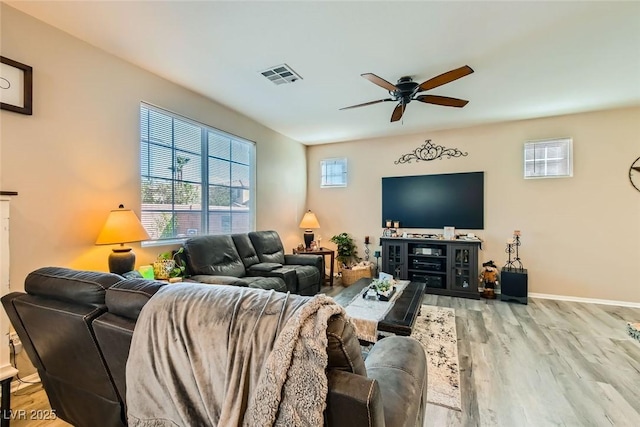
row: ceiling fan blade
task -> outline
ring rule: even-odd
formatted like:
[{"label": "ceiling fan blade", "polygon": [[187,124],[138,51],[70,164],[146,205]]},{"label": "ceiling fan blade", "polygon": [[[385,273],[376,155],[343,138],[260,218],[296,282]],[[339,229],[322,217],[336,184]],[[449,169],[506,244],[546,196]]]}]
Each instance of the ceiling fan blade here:
[{"label": "ceiling fan blade", "polygon": [[390,122],[394,122],[400,120],[405,110],[407,104],[399,103],[395,108],[392,114]]},{"label": "ceiling fan blade", "polygon": [[372,73],[363,73],[365,74],[361,74],[361,76],[375,84],[387,90],[392,92],[397,90],[396,86],[391,83]]},{"label": "ceiling fan blade", "polygon": [[364,106],[371,105],[387,101],[393,101],[393,99],[389,98],[385,99],[384,99],[368,102],[364,103],[350,106],[341,108],[338,110],[343,110],[361,107]]},{"label": "ceiling fan blade", "polygon": [[435,88],[453,81],[465,76],[474,72],[472,68],[466,65],[464,66],[447,72],[430,79],[422,83],[419,87],[419,92]]},{"label": "ceiling fan blade", "polygon": [[421,102],[439,105],[452,107],[456,107],[460,108],[465,106],[469,101],[456,98],[447,97],[443,96],[429,95],[420,95],[414,99]]}]

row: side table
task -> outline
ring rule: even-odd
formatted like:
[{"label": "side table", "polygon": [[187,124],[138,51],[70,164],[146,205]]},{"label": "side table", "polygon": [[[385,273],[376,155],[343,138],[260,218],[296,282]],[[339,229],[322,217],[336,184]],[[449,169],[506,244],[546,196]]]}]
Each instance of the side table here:
[{"label": "side table", "polygon": [[[323,270],[322,274],[324,275],[323,283],[329,286],[333,286],[334,265],[335,257],[335,251],[324,247],[314,250],[302,250],[294,249],[293,252],[294,254],[305,255],[323,255]],[[328,255],[330,258],[330,273],[328,277],[326,275],[326,264],[325,257]]]}]

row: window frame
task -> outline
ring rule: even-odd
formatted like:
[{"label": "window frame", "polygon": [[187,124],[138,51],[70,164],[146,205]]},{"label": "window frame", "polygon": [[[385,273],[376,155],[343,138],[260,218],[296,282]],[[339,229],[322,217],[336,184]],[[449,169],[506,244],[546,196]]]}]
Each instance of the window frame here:
[{"label": "window frame", "polygon": [[[140,243],[142,247],[178,244],[195,235],[229,234],[255,230],[256,222],[256,143],[245,138],[229,133],[147,102],[142,101],[139,105],[139,141],[140,213],[142,221],[146,213],[154,211],[145,207],[153,204],[146,204],[143,200],[144,182],[149,179],[162,180],[171,185],[174,192],[176,182],[185,183],[187,179],[177,179],[173,168],[175,168],[176,153],[180,153],[184,149],[176,147],[176,138],[174,130],[176,120],[198,128],[200,134],[199,151],[191,153],[199,158],[200,181],[194,183],[200,186],[200,194],[199,201],[192,204],[199,203],[199,209],[189,211],[198,212],[200,217],[199,231],[194,235],[193,228],[189,228],[183,233],[178,233],[172,229],[173,236],[165,238],[154,238]],[[232,191],[236,189],[242,192],[244,187],[233,187],[233,164],[248,167],[249,184],[245,189],[248,193],[248,201],[246,205],[248,212],[247,220],[248,224],[247,229],[233,229],[233,200],[229,200],[229,211],[223,211],[223,215],[230,217],[232,226],[228,231],[217,232],[211,233],[210,217],[212,213],[209,199],[211,187],[221,185],[210,182],[210,175],[209,164],[212,159],[229,163],[229,180],[228,188]],[[143,129],[145,109],[166,116],[171,119],[171,135],[170,147],[172,179],[163,179],[150,173],[151,167],[151,155],[146,160],[143,156],[143,147],[150,144],[152,140],[148,134],[144,137]],[[210,138],[211,134],[229,140],[229,154],[226,160],[209,152]],[[242,151],[247,150],[247,164],[233,159],[233,148],[237,143],[241,144]],[[171,221],[175,220],[176,214],[184,210],[176,209],[175,193],[172,193],[170,214],[172,215]],[[151,127],[147,121],[147,133]]]},{"label": "window frame", "polygon": [[[560,138],[554,138],[528,141],[524,143],[523,154],[523,173],[524,179],[568,178],[573,177],[573,139],[570,137],[562,137]],[[547,155],[547,150],[552,147],[562,145],[566,152],[566,157],[562,157],[552,158]],[[549,163],[558,161],[562,161],[564,164],[565,173],[553,173],[548,170]],[[541,158],[535,158],[536,150],[541,148],[545,148],[545,156]],[[535,174],[535,164],[540,163],[544,169],[543,173]],[[531,162],[534,164],[534,169],[533,173],[528,173],[527,164]],[[533,150],[534,155],[534,159],[527,159],[527,154]]]},{"label": "window frame", "polygon": [[[342,157],[338,158],[332,158],[322,159],[320,162],[320,188],[343,188],[348,186],[348,161],[346,157]],[[342,173],[336,174],[331,174],[325,173],[327,165],[331,161],[334,165],[340,163],[343,169]],[[333,177],[339,177],[339,175],[343,177],[342,181],[337,183],[328,183],[326,178]]]}]

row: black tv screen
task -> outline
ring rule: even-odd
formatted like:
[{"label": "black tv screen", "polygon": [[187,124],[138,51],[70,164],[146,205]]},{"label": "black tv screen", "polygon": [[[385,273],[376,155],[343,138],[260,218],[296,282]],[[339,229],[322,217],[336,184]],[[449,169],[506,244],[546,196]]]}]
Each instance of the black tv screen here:
[{"label": "black tv screen", "polygon": [[458,229],[484,229],[484,172],[461,173],[394,177],[382,177],[382,225],[384,229],[386,220],[400,221],[400,228],[442,228],[446,226],[452,226]]}]

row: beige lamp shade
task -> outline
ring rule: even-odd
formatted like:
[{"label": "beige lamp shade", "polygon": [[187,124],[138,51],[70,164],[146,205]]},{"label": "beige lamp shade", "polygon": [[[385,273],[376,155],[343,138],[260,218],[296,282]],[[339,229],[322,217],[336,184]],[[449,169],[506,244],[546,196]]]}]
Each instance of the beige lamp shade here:
[{"label": "beige lamp shade", "polygon": [[307,229],[316,229],[320,228],[320,226],[317,218],[315,214],[310,210],[305,213],[299,226],[300,228]]},{"label": "beige lamp shade", "polygon": [[316,229],[320,228],[318,220],[315,214],[310,210],[305,213],[299,226],[300,228],[305,229],[304,238],[305,246],[308,251],[310,249],[311,243],[314,239],[314,235],[311,229]]},{"label": "beige lamp shade", "polygon": [[137,216],[132,210],[126,209],[121,204],[119,209],[112,210],[109,215],[96,241],[96,245],[119,244],[142,241],[150,238]]}]

